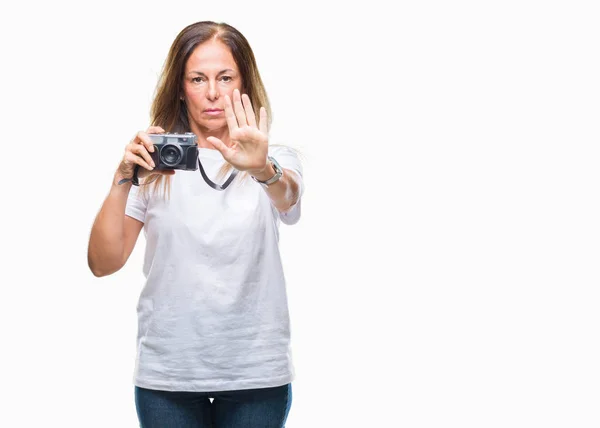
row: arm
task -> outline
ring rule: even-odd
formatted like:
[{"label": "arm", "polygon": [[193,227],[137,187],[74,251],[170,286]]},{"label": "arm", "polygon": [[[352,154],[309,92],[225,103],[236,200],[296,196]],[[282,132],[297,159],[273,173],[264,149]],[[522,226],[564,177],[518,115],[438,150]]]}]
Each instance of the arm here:
[{"label": "arm", "polygon": [[[265,107],[260,107],[258,124],[248,94],[241,95],[239,89],[234,89],[233,94],[233,103],[229,96],[225,94],[225,111],[229,132],[229,144],[225,144],[222,140],[213,136],[205,138],[215,149],[219,150],[225,160],[240,171],[246,171],[260,181],[264,181],[274,176],[275,172],[271,163],[267,162],[268,148],[268,124],[267,113]],[[274,205],[280,213],[286,213],[299,201],[301,189],[301,178],[293,169],[283,169],[283,175],[278,181],[268,186],[266,190]]]},{"label": "arm", "polygon": [[[146,132],[139,131],[126,147],[124,156],[114,176],[111,189],[101,208],[93,224],[88,249],[88,265],[93,274],[98,277],[109,275],[121,269],[128,259],[134,247],[140,232],[143,226],[142,222],[125,215],[125,211],[129,194],[132,185],[131,181],[120,185],[119,181],[125,178],[130,179],[136,165],[143,167],[140,171],[139,176],[141,178],[153,169],[153,162],[150,153],[154,151],[153,144],[147,133],[160,133],[165,131],[160,127],[151,125]],[[171,170],[153,171],[162,174],[171,175],[175,172]]]},{"label": "arm", "polygon": [[95,276],[100,277],[112,274],[122,268],[131,254],[144,223],[125,215],[125,209],[130,188],[132,184],[128,183],[120,185],[116,184],[120,178],[116,174],[109,194],[105,200],[93,224],[88,247],[88,264],[90,269]]},{"label": "arm", "polygon": [[[279,210],[277,211],[284,213],[288,211],[297,203],[300,196],[300,178],[296,172],[289,169],[283,168],[283,175],[278,181],[270,185],[265,189],[275,207]],[[275,175],[275,170],[269,161],[263,171],[251,174],[259,180],[263,181],[267,180]]]}]

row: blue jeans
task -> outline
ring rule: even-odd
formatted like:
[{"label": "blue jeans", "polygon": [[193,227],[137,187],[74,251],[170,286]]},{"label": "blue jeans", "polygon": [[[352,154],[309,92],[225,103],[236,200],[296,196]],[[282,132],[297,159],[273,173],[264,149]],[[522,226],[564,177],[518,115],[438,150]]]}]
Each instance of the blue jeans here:
[{"label": "blue jeans", "polygon": [[[137,413],[141,428],[284,428],[291,405],[292,397],[291,383],[280,387],[218,392],[181,392],[152,390],[135,386],[135,401]],[[208,398],[213,398],[212,404]]]}]

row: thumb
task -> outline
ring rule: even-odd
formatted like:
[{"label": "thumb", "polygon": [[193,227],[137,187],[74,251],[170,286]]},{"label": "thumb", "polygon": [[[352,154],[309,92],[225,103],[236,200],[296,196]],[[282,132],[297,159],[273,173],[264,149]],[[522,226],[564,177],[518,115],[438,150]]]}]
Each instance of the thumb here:
[{"label": "thumb", "polygon": [[215,137],[209,136],[211,137],[207,137],[207,141],[217,150],[222,154],[225,159],[226,161],[227,159],[228,161],[230,148],[225,145],[221,140]]}]

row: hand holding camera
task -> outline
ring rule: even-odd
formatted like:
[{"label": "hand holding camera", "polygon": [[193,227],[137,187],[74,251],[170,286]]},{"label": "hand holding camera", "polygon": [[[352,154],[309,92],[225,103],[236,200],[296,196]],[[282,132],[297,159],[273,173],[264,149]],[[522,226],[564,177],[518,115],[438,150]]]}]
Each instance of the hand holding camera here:
[{"label": "hand holding camera", "polygon": [[125,148],[125,153],[116,173],[115,182],[121,182],[125,179],[131,179],[134,173],[135,166],[139,165],[138,178],[142,178],[151,173],[157,173],[167,175],[174,175],[175,169],[190,170],[197,170],[197,159],[198,155],[197,144],[197,138],[193,133],[179,134],[168,134],[160,127],[151,125],[146,132],[140,131]]}]

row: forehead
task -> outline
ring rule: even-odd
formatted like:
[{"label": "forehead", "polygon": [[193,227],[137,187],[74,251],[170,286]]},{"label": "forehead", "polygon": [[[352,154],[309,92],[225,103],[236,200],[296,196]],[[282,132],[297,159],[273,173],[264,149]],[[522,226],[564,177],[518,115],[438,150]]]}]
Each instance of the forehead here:
[{"label": "forehead", "polygon": [[211,40],[201,44],[196,47],[188,59],[186,65],[186,71],[196,70],[199,71],[209,71],[215,69],[221,70],[227,68],[238,70],[230,50],[225,44],[217,40]]}]

